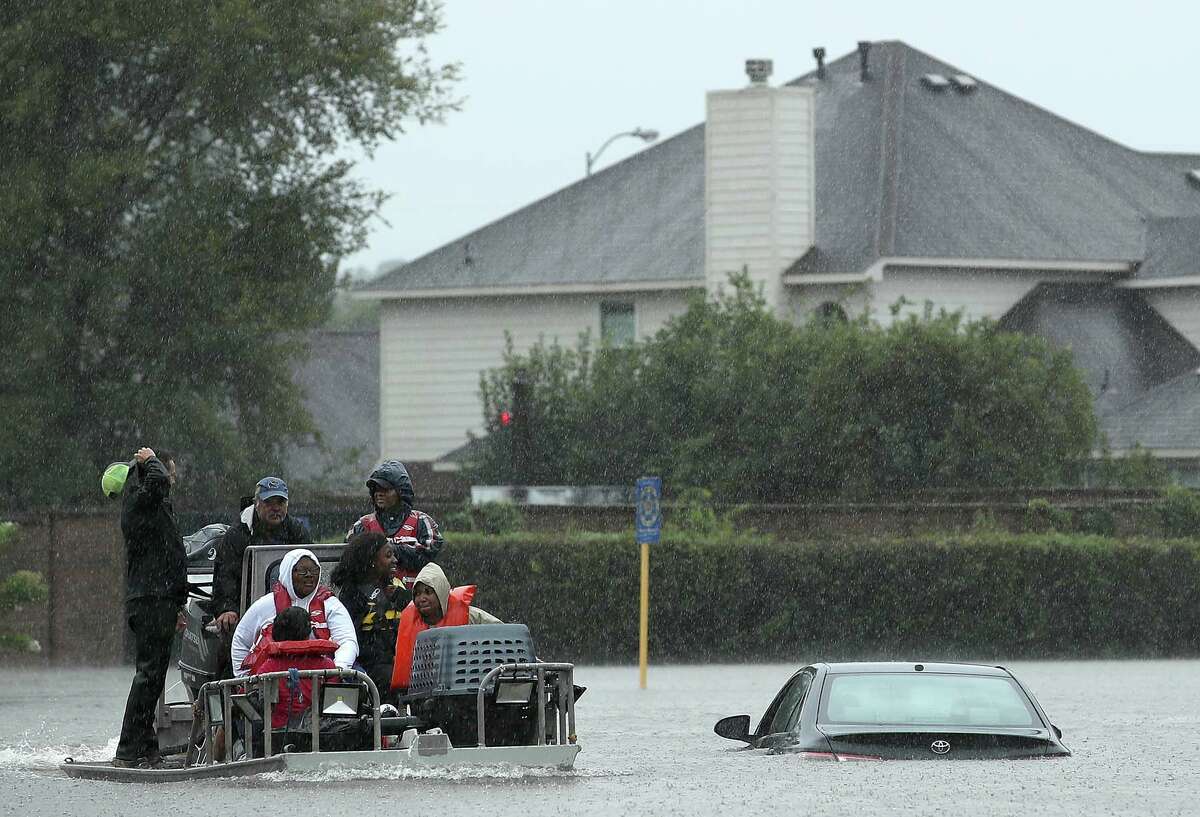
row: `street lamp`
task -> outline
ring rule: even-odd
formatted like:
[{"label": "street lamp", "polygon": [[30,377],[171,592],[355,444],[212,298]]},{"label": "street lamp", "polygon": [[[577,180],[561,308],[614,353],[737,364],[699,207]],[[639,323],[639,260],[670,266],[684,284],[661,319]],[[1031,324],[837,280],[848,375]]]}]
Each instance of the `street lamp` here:
[{"label": "street lamp", "polygon": [[595,163],[606,148],[615,140],[622,137],[633,137],[638,138],[648,143],[656,141],[659,136],[659,131],[652,129],[643,129],[638,127],[631,131],[622,132],[615,134],[605,141],[601,147],[594,153],[586,153],[586,175],[590,176]]}]

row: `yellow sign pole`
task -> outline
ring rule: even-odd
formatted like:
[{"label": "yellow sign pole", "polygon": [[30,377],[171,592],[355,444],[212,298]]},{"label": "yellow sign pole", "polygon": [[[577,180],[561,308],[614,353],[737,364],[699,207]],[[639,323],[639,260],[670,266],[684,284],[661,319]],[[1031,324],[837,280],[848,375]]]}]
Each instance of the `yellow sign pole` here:
[{"label": "yellow sign pole", "polygon": [[639,646],[639,689],[647,689],[648,647],[648,613],[649,591],[649,543],[643,542],[641,548],[640,597]]}]

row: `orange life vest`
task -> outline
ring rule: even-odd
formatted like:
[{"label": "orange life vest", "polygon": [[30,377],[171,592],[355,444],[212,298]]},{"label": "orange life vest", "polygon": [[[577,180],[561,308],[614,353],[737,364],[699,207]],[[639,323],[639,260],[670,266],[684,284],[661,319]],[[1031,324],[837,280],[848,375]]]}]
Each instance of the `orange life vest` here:
[{"label": "orange life vest", "polygon": [[[407,689],[410,680],[413,652],[417,635],[430,627],[424,621],[414,605],[411,601],[401,613],[396,642],[395,658],[391,680],[391,689]],[[454,587],[450,592],[446,611],[441,619],[432,627],[459,626],[469,624],[469,608],[475,594],[476,585]]]}]

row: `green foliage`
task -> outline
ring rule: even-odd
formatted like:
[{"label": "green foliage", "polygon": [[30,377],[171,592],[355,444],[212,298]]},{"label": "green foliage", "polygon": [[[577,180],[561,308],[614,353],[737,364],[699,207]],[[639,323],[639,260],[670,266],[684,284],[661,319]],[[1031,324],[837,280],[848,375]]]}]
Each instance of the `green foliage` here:
[{"label": "green foliage", "polygon": [[[5,613],[5,621],[10,618],[8,614],[24,605],[44,602],[48,594],[48,589],[41,575],[33,571],[19,570],[0,581],[0,612]],[[0,632],[0,651],[40,651],[40,645],[27,635]],[[10,543],[18,531],[18,525],[10,522],[0,522],[0,552]]]},{"label": "green foliage", "polygon": [[[1116,541],[1110,538],[1064,534],[1022,535],[998,533],[839,543],[835,548],[824,542],[781,543],[668,537],[651,551],[650,651],[654,661],[809,660],[938,657],[988,661],[1038,657],[1193,656],[1200,652],[1200,545],[1192,542]],[[626,534],[574,537],[527,535],[503,537],[456,536],[440,560],[454,583],[479,583],[478,605],[497,615],[530,624],[542,656],[555,660],[634,662],[637,648],[638,550]]]},{"label": "green foliage", "polygon": [[1084,509],[1076,513],[1075,524],[1075,531],[1084,534],[1109,537],[1116,535],[1116,521],[1114,513],[1108,507],[1096,507]]},{"label": "green foliage", "polygon": [[474,532],[495,535],[513,533],[522,529],[524,524],[523,516],[519,508],[512,503],[496,502],[487,502],[474,507],[471,516],[472,524],[470,529]]},{"label": "green foliage", "polygon": [[22,570],[14,573],[0,583],[0,610],[10,610],[23,604],[39,603],[47,599],[47,587],[40,574],[32,571]]},{"label": "green foliage", "polygon": [[1124,457],[1114,457],[1106,442],[1100,457],[1093,467],[1097,487],[1134,489],[1143,488],[1161,488],[1170,484],[1170,475],[1166,467],[1149,451],[1138,444]]},{"label": "green foliage", "polygon": [[329,312],[339,258],[360,247],[381,196],[353,178],[351,162],[336,158],[344,146],[372,149],[409,120],[428,121],[452,106],[447,94],[457,68],[431,66],[421,43],[439,28],[439,8],[434,0],[304,0],[208,3],[168,0],[155,4],[16,0],[0,17],[0,225],[0,289],[5,295],[5,341],[0,348],[0,495],[16,506],[98,498],[94,478],[108,461],[129,456],[141,444],[172,448],[196,490],[224,502],[250,479],[277,466],[284,446],[312,427],[287,372],[305,351],[297,333],[322,324]]},{"label": "green foliage", "polygon": [[1200,534],[1200,497],[1193,490],[1180,486],[1170,486],[1165,491],[1162,498],[1154,504],[1165,536],[1170,537],[1194,537]]},{"label": "green foliage", "polygon": [[512,382],[520,371],[532,385],[528,422],[532,440],[530,482],[545,484],[628,484],[645,472],[660,474],[668,486],[701,486],[723,501],[788,501],[819,494],[860,495],[929,487],[1055,485],[1069,479],[1068,468],[1089,455],[1097,429],[1090,394],[1067,352],[1055,351],[1040,339],[999,331],[989,322],[965,322],[960,315],[932,312],[899,318],[885,328],[866,320],[818,320],[799,327],[771,315],[744,276],[734,276],[731,287],[712,299],[697,298],[653,337],[626,348],[593,350],[586,335],[573,350],[542,342],[520,355],[509,340],[502,367],[482,373],[481,388],[487,436],[479,447],[474,476],[490,483],[511,481],[512,429],[498,426],[499,410],[512,407]]},{"label": "green foliage", "polygon": [[1040,533],[1055,531],[1070,532],[1072,525],[1072,516],[1069,510],[1056,507],[1046,499],[1036,498],[1028,501],[1026,509],[1026,529],[1031,532]]}]

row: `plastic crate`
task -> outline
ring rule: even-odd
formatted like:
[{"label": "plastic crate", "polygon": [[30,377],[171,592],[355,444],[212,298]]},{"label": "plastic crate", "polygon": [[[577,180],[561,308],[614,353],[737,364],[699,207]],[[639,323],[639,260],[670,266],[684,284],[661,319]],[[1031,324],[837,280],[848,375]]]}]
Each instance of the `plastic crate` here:
[{"label": "plastic crate", "polygon": [[463,695],[476,693],[481,679],[498,665],[533,662],[534,646],[527,626],[522,624],[487,624],[432,628],[419,633],[414,647],[412,669],[407,698],[425,697],[437,695]]}]

